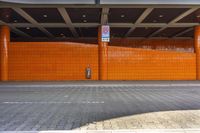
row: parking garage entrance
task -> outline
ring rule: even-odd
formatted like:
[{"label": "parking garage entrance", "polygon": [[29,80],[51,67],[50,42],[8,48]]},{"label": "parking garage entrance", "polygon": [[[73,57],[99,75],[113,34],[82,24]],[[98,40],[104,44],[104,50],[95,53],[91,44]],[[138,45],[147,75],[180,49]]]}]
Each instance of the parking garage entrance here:
[{"label": "parking garage entrance", "polygon": [[[0,75],[2,81],[33,81],[88,80],[196,80],[200,79],[200,65],[199,61],[200,55],[200,41],[199,43],[200,29],[199,22],[200,10],[198,5],[144,5],[101,5],[85,4],[87,5],[77,5],[65,4],[61,6],[44,4],[39,5],[31,4],[20,4],[16,5],[11,3],[2,3],[0,7],[0,22],[1,26],[0,31],[1,61]],[[110,42],[102,41],[102,25],[110,26]]]}]

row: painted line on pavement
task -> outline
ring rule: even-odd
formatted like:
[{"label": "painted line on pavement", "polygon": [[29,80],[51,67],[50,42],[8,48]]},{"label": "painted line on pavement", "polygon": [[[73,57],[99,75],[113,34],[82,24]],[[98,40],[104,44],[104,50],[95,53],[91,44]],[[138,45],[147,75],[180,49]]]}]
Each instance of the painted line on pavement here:
[{"label": "painted line on pavement", "polygon": [[27,101],[23,102],[19,101],[20,102],[11,101],[8,101],[4,102],[1,103],[5,104],[70,104],[74,103],[87,104],[102,104],[106,102],[102,101],[89,101],[75,102],[57,102],[53,101],[47,102],[25,102]]}]

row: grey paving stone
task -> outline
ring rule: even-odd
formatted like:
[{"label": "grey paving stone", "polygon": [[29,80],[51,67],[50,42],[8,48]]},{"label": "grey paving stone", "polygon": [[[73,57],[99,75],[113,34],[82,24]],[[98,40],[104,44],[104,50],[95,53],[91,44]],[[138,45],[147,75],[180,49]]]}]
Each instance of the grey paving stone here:
[{"label": "grey paving stone", "polygon": [[[23,87],[15,87],[16,83],[0,83],[0,131],[16,131],[59,130],[63,130],[78,129],[88,124],[110,120],[117,118],[153,112],[183,110],[196,110],[200,109],[200,89],[198,82],[191,82],[197,86],[134,86],[134,83],[131,87],[131,82],[127,82],[119,86],[102,86],[97,82],[91,84],[94,86],[82,86],[80,85],[85,83],[78,83],[80,86],[70,86],[70,84],[75,84],[78,82],[73,82],[67,85],[63,82],[47,82],[43,83],[35,82],[33,83],[17,83],[17,85],[27,85]],[[88,125],[88,129],[118,129],[143,128],[143,124],[135,121],[123,123],[114,122],[110,121],[110,123],[104,123],[102,125]],[[200,118],[199,114],[192,113],[191,115],[187,115],[187,120],[193,123],[184,123],[179,119],[174,118],[174,121],[169,121],[167,118],[161,117],[162,121],[168,122],[168,128],[172,127],[187,128],[193,127],[200,128],[200,123],[194,118]],[[154,83],[152,82],[145,82],[146,85]],[[38,85],[34,87],[28,87],[28,85]],[[179,117],[184,117],[184,114],[180,114]],[[168,84],[172,82],[164,82],[163,84]],[[140,85],[141,82],[134,82]],[[130,86],[122,85],[126,83]],[[109,81],[103,84],[109,84]],[[158,129],[163,127],[154,127]],[[189,83],[185,81],[184,84]],[[173,82],[174,85],[177,82]],[[46,87],[43,85],[49,85]],[[156,122],[155,125],[159,125]],[[53,87],[49,86],[53,85]]]}]

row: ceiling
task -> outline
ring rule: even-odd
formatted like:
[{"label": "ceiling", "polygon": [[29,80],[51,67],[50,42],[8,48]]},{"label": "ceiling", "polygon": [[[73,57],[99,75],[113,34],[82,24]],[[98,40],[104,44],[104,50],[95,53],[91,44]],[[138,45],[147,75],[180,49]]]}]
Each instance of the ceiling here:
[{"label": "ceiling", "polygon": [[119,5],[126,4],[134,4],[134,5],[138,4],[143,5],[149,4],[164,5],[164,4],[171,5],[175,5],[173,4],[180,5],[191,5],[200,4],[200,1],[198,0],[0,0],[0,2],[6,3],[29,4],[38,4],[36,5],[43,4],[50,4],[48,5],[57,4],[121,4]]},{"label": "ceiling", "polygon": [[10,26],[11,30],[11,38],[36,38],[34,39],[43,38],[55,38],[59,39],[68,38],[97,38],[98,26],[105,24],[110,25],[111,29],[111,37],[114,38],[182,38],[193,38],[193,32],[194,26],[199,25],[200,21],[200,6],[191,6],[187,5],[181,6],[160,6],[156,5],[152,6],[137,6],[131,5],[127,6],[123,5],[114,6],[104,5],[105,6],[77,5],[64,6],[54,5],[49,6],[47,5],[43,6],[29,5],[0,5],[0,25],[6,25]]}]

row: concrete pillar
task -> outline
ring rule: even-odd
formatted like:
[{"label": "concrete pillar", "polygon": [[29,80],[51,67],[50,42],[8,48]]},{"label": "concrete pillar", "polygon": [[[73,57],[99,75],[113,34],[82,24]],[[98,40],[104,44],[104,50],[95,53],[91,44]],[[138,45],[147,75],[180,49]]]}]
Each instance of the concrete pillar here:
[{"label": "concrete pillar", "polygon": [[8,26],[0,26],[0,80],[3,81],[7,81],[8,79],[8,46],[10,42],[10,30]]},{"label": "concrete pillar", "polygon": [[102,42],[101,37],[102,39],[101,34],[102,36],[102,27],[100,26],[98,30],[98,46],[99,54],[98,52],[99,56],[99,80],[107,80],[108,78],[108,71],[107,73],[108,65],[108,49],[107,45],[108,47],[108,42]]}]

